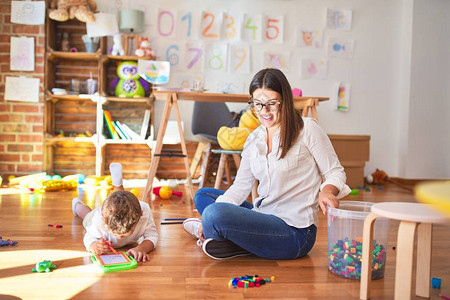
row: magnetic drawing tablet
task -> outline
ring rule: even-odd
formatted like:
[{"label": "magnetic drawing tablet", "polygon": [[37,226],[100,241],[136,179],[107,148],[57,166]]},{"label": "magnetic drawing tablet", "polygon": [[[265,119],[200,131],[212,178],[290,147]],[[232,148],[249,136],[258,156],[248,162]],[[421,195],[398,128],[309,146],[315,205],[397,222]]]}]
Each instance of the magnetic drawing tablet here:
[{"label": "magnetic drawing tablet", "polygon": [[124,270],[133,269],[137,267],[137,263],[135,259],[131,256],[127,256],[124,251],[119,251],[116,253],[111,252],[100,255],[95,255],[91,256],[91,259],[94,264],[101,268],[102,272],[108,272]]}]

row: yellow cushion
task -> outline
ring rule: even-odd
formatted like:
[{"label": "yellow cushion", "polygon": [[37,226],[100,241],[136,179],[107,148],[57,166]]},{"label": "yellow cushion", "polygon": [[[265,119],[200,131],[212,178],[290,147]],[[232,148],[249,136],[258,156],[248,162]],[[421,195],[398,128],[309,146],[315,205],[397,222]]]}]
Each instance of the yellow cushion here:
[{"label": "yellow cushion", "polygon": [[241,117],[239,123],[239,127],[242,128],[248,128],[252,130],[256,129],[261,123],[258,118],[254,116],[251,110],[247,110]]},{"label": "yellow cushion", "polygon": [[248,128],[235,127],[231,128],[224,126],[222,126],[219,130],[217,134],[218,143],[222,149],[227,150],[242,150],[245,142],[248,136],[252,130]]}]

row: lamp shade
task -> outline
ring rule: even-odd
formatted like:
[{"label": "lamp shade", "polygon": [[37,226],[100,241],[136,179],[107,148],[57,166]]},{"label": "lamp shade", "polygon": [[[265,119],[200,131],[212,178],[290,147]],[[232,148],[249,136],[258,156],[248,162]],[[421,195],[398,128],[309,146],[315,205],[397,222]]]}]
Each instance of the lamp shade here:
[{"label": "lamp shade", "polygon": [[144,31],[144,12],[140,10],[132,9],[123,9],[121,10],[120,11],[120,18],[119,25],[120,31],[127,33],[139,33]]}]

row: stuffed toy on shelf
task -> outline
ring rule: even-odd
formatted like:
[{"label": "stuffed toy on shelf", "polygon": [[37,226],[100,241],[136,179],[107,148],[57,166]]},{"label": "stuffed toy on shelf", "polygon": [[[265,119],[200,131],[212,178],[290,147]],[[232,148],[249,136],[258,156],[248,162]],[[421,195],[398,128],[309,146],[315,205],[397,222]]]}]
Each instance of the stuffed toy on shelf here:
[{"label": "stuffed toy on shelf", "polygon": [[135,51],[135,55],[139,57],[152,57],[154,53],[153,52],[152,48],[151,48],[149,39],[145,37],[141,37],[140,47]]},{"label": "stuffed toy on shelf", "polygon": [[95,18],[94,13],[97,8],[97,3],[93,0],[51,0],[50,5],[49,18],[58,21],[62,22],[75,18],[82,22],[95,22]]},{"label": "stuffed toy on shelf", "polygon": [[138,75],[138,66],[137,62],[133,61],[123,61],[118,65],[117,70],[117,76],[111,83],[111,87],[115,90],[115,94],[117,97],[130,98],[137,98],[145,96],[145,92],[149,89],[150,85]]}]

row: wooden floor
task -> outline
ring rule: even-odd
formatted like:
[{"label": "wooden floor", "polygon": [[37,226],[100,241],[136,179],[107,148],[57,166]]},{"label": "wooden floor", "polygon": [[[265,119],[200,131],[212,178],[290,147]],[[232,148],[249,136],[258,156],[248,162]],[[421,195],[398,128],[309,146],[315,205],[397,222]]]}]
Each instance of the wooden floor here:
[{"label": "wooden floor", "polygon": [[[155,199],[151,204],[160,237],[156,250],[151,253],[149,262],[139,264],[137,269],[112,273],[100,274],[90,261],[90,256],[85,250],[82,242],[83,230],[80,219],[72,215],[71,200],[77,195],[77,191],[39,194],[25,193],[8,194],[12,189],[0,189],[0,234],[3,238],[18,241],[18,246],[0,247],[0,299],[357,299],[359,295],[359,281],[342,278],[330,273],[327,268],[327,220],[321,215],[316,245],[307,257],[295,260],[267,260],[255,257],[246,257],[223,261],[215,261],[204,255],[191,236],[185,233],[180,225],[159,225],[163,218],[182,218],[198,216],[188,200],[175,197],[170,200]],[[450,227],[435,226],[433,234],[433,251],[432,276],[442,278],[442,290],[432,289],[432,299],[440,299],[439,294],[450,295]],[[392,221],[388,245],[387,265],[384,278],[373,282],[372,287],[373,299],[393,299],[396,233],[398,223]],[[373,188],[345,199],[376,202],[385,201],[415,201],[410,193],[392,185],[380,190]],[[262,277],[275,276],[275,281],[259,288],[228,288],[229,278],[247,274],[257,274]],[[31,269],[41,260],[52,260],[58,268],[50,273],[32,273]],[[99,199],[105,197],[106,191],[101,191],[96,199],[94,191],[85,191],[84,200],[93,206],[101,204]],[[63,225],[63,228],[47,227],[48,224]],[[186,192],[183,186],[179,186],[179,190]]]}]

